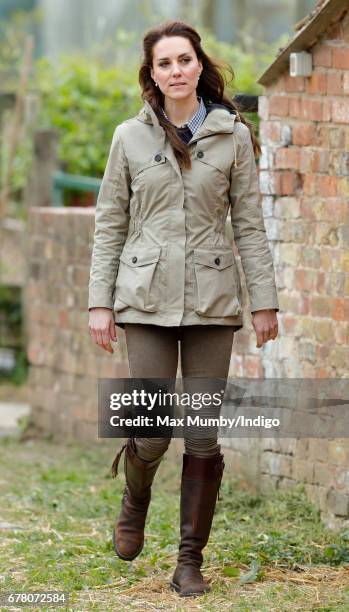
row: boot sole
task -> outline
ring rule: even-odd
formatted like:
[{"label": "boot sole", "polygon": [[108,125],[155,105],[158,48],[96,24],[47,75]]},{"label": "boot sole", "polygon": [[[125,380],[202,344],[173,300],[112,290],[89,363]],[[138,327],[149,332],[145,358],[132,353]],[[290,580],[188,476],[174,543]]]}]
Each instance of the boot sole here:
[{"label": "boot sole", "polygon": [[115,538],[115,531],[113,530],[112,538],[114,549],[118,557],[125,561],[131,561],[133,560],[139,555],[143,548],[144,544],[141,547],[134,555],[130,556],[125,556],[120,553],[117,548]]},{"label": "boot sole", "polygon": [[188,593],[181,593],[181,589],[179,585],[178,585],[172,581],[170,583],[170,587],[177,592],[180,597],[196,597],[204,595],[210,591],[210,589],[206,591],[195,592],[195,591]]}]

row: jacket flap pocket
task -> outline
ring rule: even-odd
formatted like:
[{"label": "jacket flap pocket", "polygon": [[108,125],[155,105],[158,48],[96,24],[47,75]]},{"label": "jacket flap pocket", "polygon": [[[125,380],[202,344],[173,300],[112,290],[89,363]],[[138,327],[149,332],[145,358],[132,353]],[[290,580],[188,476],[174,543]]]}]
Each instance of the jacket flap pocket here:
[{"label": "jacket flap pocket", "polygon": [[210,252],[198,249],[194,249],[194,261],[197,263],[220,270],[225,269],[225,268],[234,264],[234,257],[233,252],[229,252],[225,251],[223,252],[219,250]]},{"label": "jacket flap pocket", "polygon": [[227,165],[226,161],[218,159],[212,155],[212,152],[207,153],[206,151],[198,147],[198,152],[196,153],[196,157],[200,162],[205,164],[214,168],[225,176],[229,177],[229,170],[227,170]]},{"label": "jacket flap pocket", "polygon": [[132,250],[124,249],[120,256],[120,260],[125,263],[131,267],[137,267],[147,265],[153,263],[158,262],[160,257],[161,249],[160,247],[156,248],[152,247],[148,249],[143,247],[134,247]]},{"label": "jacket flap pocket", "polygon": [[166,162],[166,158],[167,160],[166,155],[158,153],[160,154],[153,155],[148,161],[144,162],[138,166],[134,174],[134,179],[144,171],[151,167],[160,165]]}]

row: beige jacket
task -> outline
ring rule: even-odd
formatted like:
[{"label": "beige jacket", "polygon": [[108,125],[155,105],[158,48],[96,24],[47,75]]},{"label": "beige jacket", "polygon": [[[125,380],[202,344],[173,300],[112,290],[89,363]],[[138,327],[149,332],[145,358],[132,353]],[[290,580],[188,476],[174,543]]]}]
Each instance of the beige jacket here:
[{"label": "beige jacket", "polygon": [[245,275],[251,311],[279,308],[272,259],[267,240],[260,202],[257,171],[249,129],[226,107],[213,107],[188,144],[192,163],[192,170],[180,169],[172,148],[150,104],[146,101],[138,115],[120,124],[115,131],[105,172],[96,205],[94,241],[90,274],[88,307],[106,307],[114,310],[117,324],[140,323],[166,326],[219,324],[242,326],[241,287],[238,269],[226,228],[227,214],[231,211],[231,224]]}]

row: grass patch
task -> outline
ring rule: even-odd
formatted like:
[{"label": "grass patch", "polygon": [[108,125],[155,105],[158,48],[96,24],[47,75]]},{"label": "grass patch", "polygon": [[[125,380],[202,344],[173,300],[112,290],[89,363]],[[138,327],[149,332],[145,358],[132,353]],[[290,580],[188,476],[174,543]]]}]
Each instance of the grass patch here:
[{"label": "grass patch", "polygon": [[69,592],[72,609],[95,610],[258,610],[314,610],[349,610],[349,531],[335,533],[325,528],[319,519],[319,513],[306,498],[302,488],[263,495],[253,495],[243,490],[225,472],[222,484],[209,543],[205,550],[204,575],[212,581],[212,592],[200,598],[183,600],[170,590],[168,584],[176,563],[179,532],[179,502],[180,462],[166,455],[157,473],[146,531],[146,543],[141,556],[131,563],[122,562],[114,553],[111,538],[113,524],[119,510],[124,481],[122,471],[115,480],[110,477],[110,467],[121,441],[99,445],[59,444],[46,440],[29,440],[22,442],[14,438],[0,439],[0,519],[1,523],[0,576],[1,590],[58,590]]}]

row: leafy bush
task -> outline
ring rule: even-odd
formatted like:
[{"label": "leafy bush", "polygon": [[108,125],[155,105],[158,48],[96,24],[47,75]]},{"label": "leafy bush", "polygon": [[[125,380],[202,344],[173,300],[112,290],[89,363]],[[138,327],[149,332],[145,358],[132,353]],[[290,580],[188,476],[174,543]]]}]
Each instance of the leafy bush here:
[{"label": "leafy bush", "polygon": [[104,68],[97,59],[92,60],[80,55],[76,55],[62,58],[60,63],[55,69],[47,59],[39,60],[37,67],[37,84],[42,96],[42,108],[39,119],[41,126],[49,126],[57,128],[60,136],[59,145],[59,157],[63,162],[63,169],[71,173],[95,176],[102,176],[110,143],[116,125],[137,112],[141,106],[139,88],[136,84],[136,76],[133,72],[118,67]]}]

